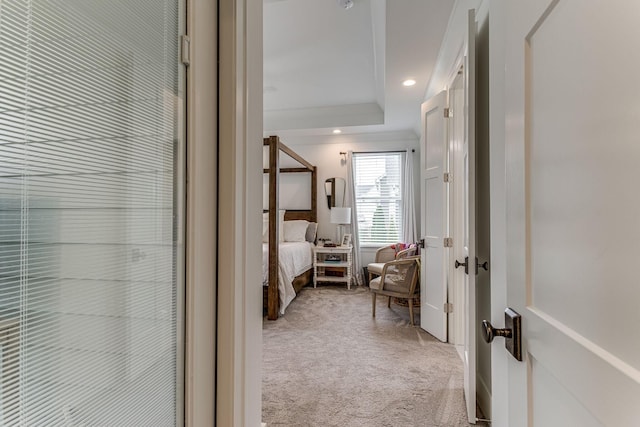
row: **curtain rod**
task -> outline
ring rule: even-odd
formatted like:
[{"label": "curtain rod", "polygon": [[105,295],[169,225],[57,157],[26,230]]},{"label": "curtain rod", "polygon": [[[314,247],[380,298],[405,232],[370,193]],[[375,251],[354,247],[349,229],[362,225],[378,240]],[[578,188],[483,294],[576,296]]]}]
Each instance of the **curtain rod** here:
[{"label": "curtain rod", "polygon": [[[354,151],[353,153],[356,154],[365,154],[386,153],[404,153],[408,151],[408,149],[406,150],[382,150],[359,152]],[[342,151],[338,154],[342,155],[346,155],[348,153]],[[412,147],[411,152],[413,153],[416,151]]]}]

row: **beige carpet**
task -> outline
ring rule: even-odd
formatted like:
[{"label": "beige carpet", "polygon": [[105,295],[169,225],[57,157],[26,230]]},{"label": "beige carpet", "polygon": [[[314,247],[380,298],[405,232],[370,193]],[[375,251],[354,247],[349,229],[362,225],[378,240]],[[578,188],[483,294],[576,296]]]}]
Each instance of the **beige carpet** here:
[{"label": "beige carpet", "polygon": [[264,350],[263,355],[263,420],[268,427],[279,426],[341,426],[382,426],[468,426],[463,395],[463,375],[461,361],[454,347],[440,342],[419,328],[408,325],[408,308],[392,304],[390,310],[386,306],[386,298],[378,298],[375,320],[371,315],[371,297],[367,288],[357,287],[349,291],[342,287],[304,288],[287,309],[285,315],[276,321],[263,321]]}]

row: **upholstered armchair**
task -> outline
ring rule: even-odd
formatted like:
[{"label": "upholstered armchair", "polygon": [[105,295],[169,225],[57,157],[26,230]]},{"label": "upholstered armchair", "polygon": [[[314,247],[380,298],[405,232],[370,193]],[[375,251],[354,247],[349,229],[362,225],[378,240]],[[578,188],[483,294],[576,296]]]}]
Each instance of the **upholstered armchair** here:
[{"label": "upholstered armchair", "polygon": [[368,280],[370,283],[374,276],[380,276],[382,272],[385,263],[393,260],[402,259],[416,254],[417,247],[413,246],[396,252],[395,245],[390,245],[379,248],[376,252],[375,261],[376,262],[367,264]]},{"label": "upholstered armchair", "polygon": [[407,299],[408,303],[410,319],[410,324],[414,325],[413,303],[414,299],[419,297],[419,286],[417,286],[419,275],[419,256],[412,256],[402,259],[390,261],[385,263],[380,276],[370,281],[369,287],[372,294],[372,314],[375,318],[376,306],[376,295],[388,296],[388,301],[387,306],[390,307],[391,297],[394,297]]}]

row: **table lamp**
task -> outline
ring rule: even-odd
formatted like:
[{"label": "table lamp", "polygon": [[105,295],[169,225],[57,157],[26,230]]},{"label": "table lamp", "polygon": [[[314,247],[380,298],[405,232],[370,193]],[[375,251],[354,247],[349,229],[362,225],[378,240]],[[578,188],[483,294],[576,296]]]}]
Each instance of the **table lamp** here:
[{"label": "table lamp", "polygon": [[337,246],[341,244],[344,233],[344,226],[351,223],[351,207],[332,207],[330,214],[330,223],[337,224],[337,232],[338,238],[336,242]]}]

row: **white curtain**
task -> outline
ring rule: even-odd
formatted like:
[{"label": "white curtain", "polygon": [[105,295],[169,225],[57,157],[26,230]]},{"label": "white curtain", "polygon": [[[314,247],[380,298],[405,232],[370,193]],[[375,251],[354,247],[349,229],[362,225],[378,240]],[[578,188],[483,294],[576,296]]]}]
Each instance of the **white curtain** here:
[{"label": "white curtain", "polygon": [[417,241],[415,217],[415,203],[414,180],[413,178],[414,170],[413,166],[414,162],[412,150],[407,150],[405,157],[405,163],[403,181],[403,193],[402,197],[403,205],[402,213],[403,217],[402,237],[404,243],[412,243]]},{"label": "white curtain", "polygon": [[361,267],[361,261],[358,228],[358,218],[356,202],[355,182],[353,162],[353,151],[349,150],[347,154],[347,186],[345,198],[346,202],[346,206],[351,206],[351,228],[353,252],[352,272],[357,284],[360,285],[364,284],[363,275]]}]

